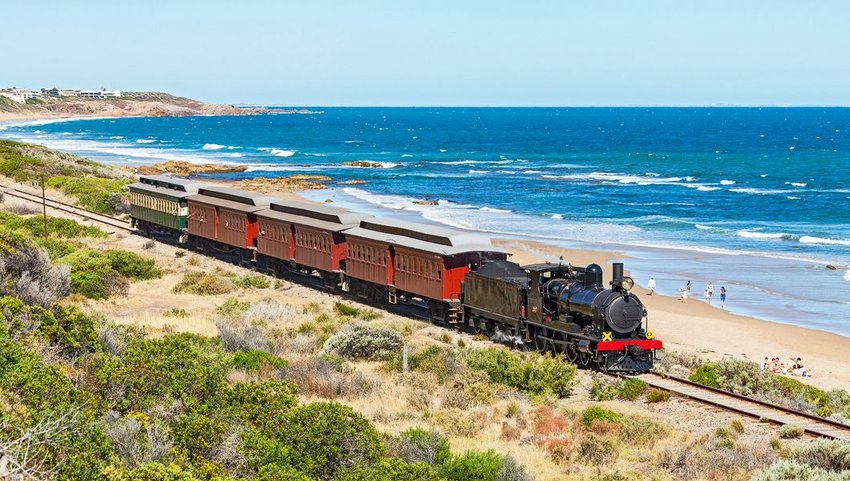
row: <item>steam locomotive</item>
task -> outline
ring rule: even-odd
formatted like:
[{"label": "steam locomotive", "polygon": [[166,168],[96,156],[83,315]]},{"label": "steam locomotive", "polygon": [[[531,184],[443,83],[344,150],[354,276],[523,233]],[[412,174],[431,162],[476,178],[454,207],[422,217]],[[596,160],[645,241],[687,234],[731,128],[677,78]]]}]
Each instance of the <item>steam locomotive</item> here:
[{"label": "steam locomotive", "polygon": [[640,372],[652,369],[655,350],[663,348],[661,341],[653,339],[653,333],[646,329],[647,312],[639,298],[631,292],[634,282],[631,278],[623,276],[623,263],[613,263],[613,279],[608,287],[604,287],[602,269],[597,263],[584,267],[574,267],[562,262],[557,264],[547,263],[522,266],[506,260],[487,262],[476,270],[467,274],[463,284],[462,300],[466,316],[478,330],[493,335],[499,330],[509,333],[500,337],[519,345],[530,345],[539,351],[548,351],[563,354],[571,361],[583,366],[597,366],[604,371],[625,372]]},{"label": "steam locomotive", "polygon": [[639,372],[651,369],[655,351],[663,346],[646,328],[646,309],[631,291],[634,282],[623,274],[623,264],[614,264],[613,281],[604,287],[601,266],[575,267],[562,262],[521,266],[507,260],[508,253],[491,244],[490,239],[438,226],[369,216],[326,205],[317,205],[265,196],[254,192],[215,186],[161,175],[140,177],[140,181],[129,186],[131,225],[142,233],[276,276],[299,274],[320,279],[325,288],[379,305],[404,304],[423,306],[433,321],[488,334],[492,339],[541,350],[554,351],[581,365],[621,372]]}]

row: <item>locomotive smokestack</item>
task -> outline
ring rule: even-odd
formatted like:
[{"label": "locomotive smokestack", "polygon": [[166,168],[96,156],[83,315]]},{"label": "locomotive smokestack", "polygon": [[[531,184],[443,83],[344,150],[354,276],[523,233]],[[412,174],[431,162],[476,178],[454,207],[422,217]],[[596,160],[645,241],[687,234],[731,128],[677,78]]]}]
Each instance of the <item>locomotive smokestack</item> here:
[{"label": "locomotive smokestack", "polygon": [[614,284],[620,284],[624,277],[624,263],[613,263],[613,275],[612,280]]}]

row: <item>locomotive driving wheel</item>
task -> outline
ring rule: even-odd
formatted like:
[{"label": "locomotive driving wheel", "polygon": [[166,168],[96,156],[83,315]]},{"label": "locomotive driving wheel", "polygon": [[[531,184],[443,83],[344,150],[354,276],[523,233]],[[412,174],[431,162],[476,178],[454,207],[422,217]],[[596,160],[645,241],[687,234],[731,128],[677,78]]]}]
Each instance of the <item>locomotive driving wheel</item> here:
[{"label": "locomotive driving wheel", "polygon": [[547,334],[546,329],[541,327],[535,326],[531,327],[532,331],[531,336],[533,340],[535,349],[540,352],[544,352],[546,349],[548,344],[548,340],[543,337]]},{"label": "locomotive driving wheel", "polygon": [[568,343],[565,347],[565,352],[567,360],[575,364],[579,357],[579,353],[576,347],[573,343]]},{"label": "locomotive driving wheel", "polygon": [[579,352],[578,355],[579,361],[579,365],[583,367],[587,367],[590,365],[591,361],[591,356],[589,353],[583,352]]}]

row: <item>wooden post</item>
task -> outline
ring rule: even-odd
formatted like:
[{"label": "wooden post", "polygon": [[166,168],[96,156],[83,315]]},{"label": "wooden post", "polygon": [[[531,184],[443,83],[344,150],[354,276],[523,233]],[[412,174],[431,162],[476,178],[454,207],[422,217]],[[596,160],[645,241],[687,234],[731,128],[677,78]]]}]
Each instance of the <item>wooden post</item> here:
[{"label": "wooden post", "polygon": [[43,173],[41,176],[42,204],[43,204],[43,213],[44,231],[44,235],[45,241],[48,237],[48,223],[46,211],[45,183],[45,179]]},{"label": "wooden post", "polygon": [[403,344],[402,363],[402,371],[405,375],[408,371],[408,348],[407,344]]}]

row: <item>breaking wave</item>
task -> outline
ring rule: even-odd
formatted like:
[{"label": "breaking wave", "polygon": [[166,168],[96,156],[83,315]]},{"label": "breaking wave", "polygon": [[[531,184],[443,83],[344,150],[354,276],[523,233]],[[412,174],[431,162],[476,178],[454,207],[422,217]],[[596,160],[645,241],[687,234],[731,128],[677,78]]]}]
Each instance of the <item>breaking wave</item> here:
[{"label": "breaking wave", "polygon": [[290,157],[296,154],[298,152],[294,150],[290,150],[275,148],[269,148],[266,147],[257,149],[260,151],[267,152],[271,155],[277,157]]}]

